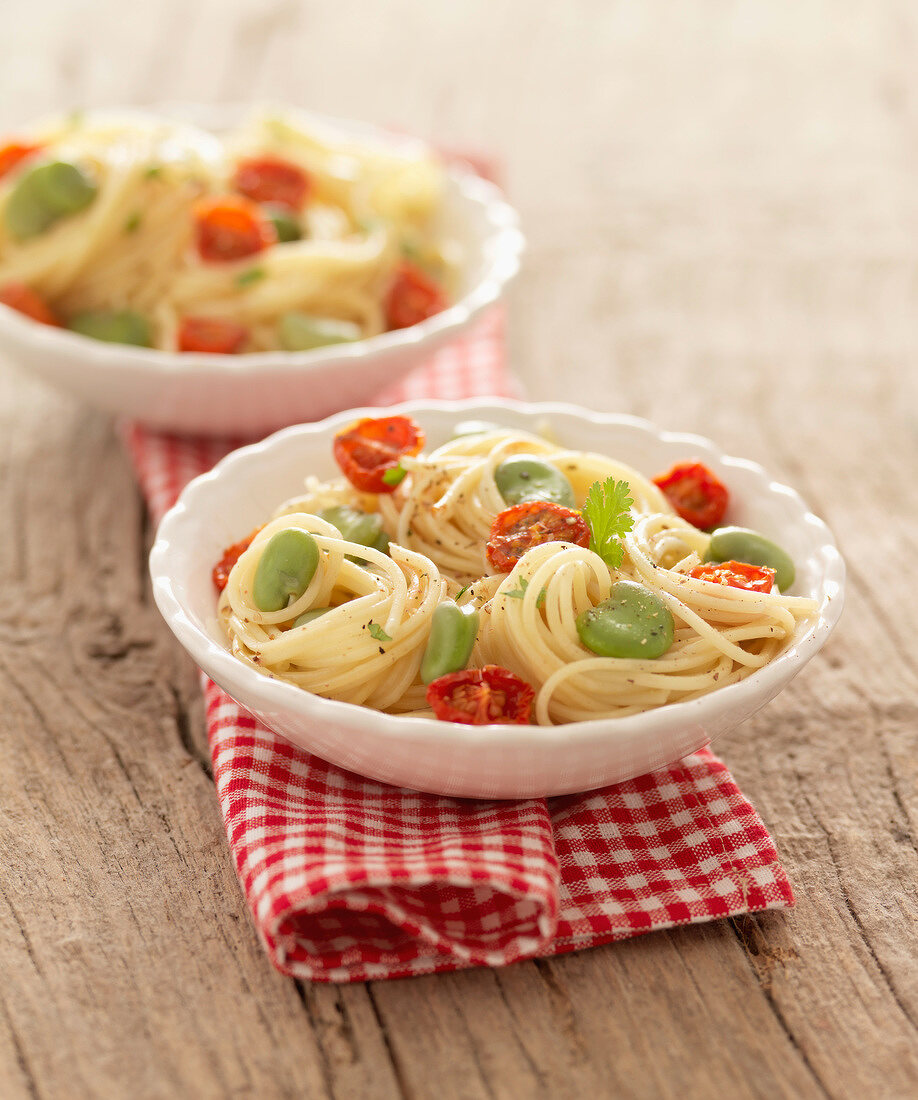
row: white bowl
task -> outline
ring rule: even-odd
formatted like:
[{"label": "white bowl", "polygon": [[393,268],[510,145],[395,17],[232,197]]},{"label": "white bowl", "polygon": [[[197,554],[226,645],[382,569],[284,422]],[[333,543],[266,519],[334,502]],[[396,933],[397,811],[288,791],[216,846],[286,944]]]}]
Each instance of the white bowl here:
[{"label": "white bowl", "polygon": [[[215,435],[253,435],[303,420],[311,420],[364,401],[429,357],[437,348],[466,331],[502,294],[507,283],[518,272],[523,243],[516,213],[495,186],[461,165],[448,166],[439,231],[460,245],[463,259],[459,276],[459,297],[452,306],[416,325],[357,341],[303,352],[276,351],[234,355],[178,353],[103,342],[35,322],[0,305],[0,352],[41,378],[102,409],[171,431]],[[398,148],[418,142],[362,124],[303,113],[303,118],[353,137]],[[234,110],[211,112],[181,106],[170,109],[179,120],[193,119],[220,130]]]},{"label": "white bowl", "polygon": [[569,405],[493,401],[413,402],[385,410],[415,416],[433,447],[448,439],[457,420],[476,418],[532,430],[548,423],[560,442],[619,458],[650,476],[682,458],[699,456],[731,486],[731,522],[765,531],[792,554],[798,575],[792,592],[818,599],[819,617],[801,624],[794,640],[774,661],[744,680],[691,701],[664,706],[640,715],[547,727],[506,725],[478,727],[390,715],[314,696],[291,685],[262,675],[231,656],[218,624],[211,568],[226,547],[263,522],[284,499],[300,492],[305,474],[336,475],[330,447],[335,430],[358,415],[375,415],[372,409],[351,411],[317,423],[290,428],[229,455],[210,472],[191,482],[161,523],[150,559],[155,601],[175,635],[205,672],[259,719],[297,745],[343,767],[389,783],[447,795],[492,798],[523,798],[581,791],[628,779],[683,757],[744,721],[772,699],[820,648],[837,622],[843,603],[844,565],[829,531],[793,490],[773,482],[759,465],[723,455],[712,443],[699,437],[667,433],[637,418],[593,414]]}]

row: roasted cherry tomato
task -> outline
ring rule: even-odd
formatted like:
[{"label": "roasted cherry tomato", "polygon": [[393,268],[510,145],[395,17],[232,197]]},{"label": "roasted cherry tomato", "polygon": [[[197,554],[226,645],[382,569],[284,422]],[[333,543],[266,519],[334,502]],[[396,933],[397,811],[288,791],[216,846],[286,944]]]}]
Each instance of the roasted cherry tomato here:
[{"label": "roasted cherry tomato", "polygon": [[440,286],[416,264],[403,260],[397,267],[385,301],[385,311],[389,329],[398,329],[411,326],[443,310],[447,304],[446,296]]},{"label": "roasted cherry tomato", "polygon": [[221,559],[214,567],[212,571],[212,579],[218,591],[222,591],[226,586],[230,572],[239,558],[248,548],[255,537],[262,528],[258,527],[242,540],[226,548]]},{"label": "roasted cherry tomato", "polygon": [[42,150],[44,146],[40,144],[15,142],[11,142],[0,148],[0,179],[24,159]]},{"label": "roasted cherry tomato", "polygon": [[509,670],[496,665],[487,666],[450,673],[432,681],[427,687],[426,698],[436,717],[442,720],[471,725],[484,725],[496,723],[517,724],[529,724],[531,717],[531,708],[535,693],[531,686]]},{"label": "roasted cherry tomato", "polygon": [[733,587],[764,593],[771,593],[775,580],[777,571],[766,566],[759,566],[733,560],[717,564],[705,563],[697,566],[688,572],[690,577]]},{"label": "roasted cherry tomato", "polygon": [[717,526],[722,520],[726,510],[729,498],[728,490],[710,470],[699,462],[682,462],[673,466],[671,470],[654,478],[654,482],[662,491],[678,514],[689,523],[704,530]]},{"label": "roasted cherry tomato", "polygon": [[185,317],[180,322],[178,334],[178,346],[180,351],[225,354],[238,353],[246,343],[249,333],[247,328],[231,320],[205,317]]},{"label": "roasted cherry tomato", "polygon": [[308,175],[296,165],[278,158],[267,156],[244,159],[239,162],[232,180],[232,188],[258,203],[277,204],[297,211],[302,207],[308,195],[310,184]]},{"label": "roasted cherry tomato", "polygon": [[257,253],[277,242],[277,235],[273,224],[251,200],[237,195],[227,195],[200,200],[195,206],[194,212],[197,249],[202,259],[209,262],[223,262],[241,259]]},{"label": "roasted cherry tomato", "polygon": [[423,445],[425,436],[421,428],[411,418],[400,416],[379,418],[365,418],[358,420],[336,434],[333,445],[333,451],[336,462],[352,485],[363,492],[376,493],[392,493],[399,482],[388,483],[383,479],[386,472],[397,467],[402,456],[417,454]]},{"label": "roasted cherry tomato", "polygon": [[579,512],[554,503],[539,501],[531,501],[514,506],[499,513],[492,525],[486,550],[489,563],[497,572],[509,572],[519,559],[532,547],[548,542],[564,541],[588,548],[590,540],[590,528]]},{"label": "roasted cherry tomato", "polygon": [[11,282],[0,288],[0,302],[34,320],[51,326],[60,327],[61,322],[45,300],[35,291],[24,284],[17,282]]}]

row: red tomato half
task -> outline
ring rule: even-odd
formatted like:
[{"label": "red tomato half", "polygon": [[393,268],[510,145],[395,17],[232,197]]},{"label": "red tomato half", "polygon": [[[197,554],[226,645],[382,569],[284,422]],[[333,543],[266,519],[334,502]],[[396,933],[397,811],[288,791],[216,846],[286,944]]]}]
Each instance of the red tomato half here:
[{"label": "red tomato half", "polygon": [[385,301],[385,311],[389,329],[398,329],[412,326],[446,308],[447,300],[442,288],[416,264],[403,260],[397,267]]},{"label": "red tomato half", "polygon": [[426,697],[437,718],[446,721],[474,725],[484,725],[496,723],[527,724],[531,721],[531,708],[535,693],[530,685],[510,671],[498,665],[488,665],[481,668],[463,670],[445,675],[431,682],[427,688]]},{"label": "red tomato half", "polygon": [[408,417],[394,416],[382,418],[364,418],[356,421],[335,435],[333,448],[334,458],[351,484],[363,492],[378,493],[392,493],[397,486],[385,483],[382,476],[389,470],[397,467],[402,455],[416,455],[423,445],[425,437],[421,427]]},{"label": "red tomato half", "polygon": [[717,526],[723,518],[728,504],[729,496],[727,488],[709,469],[699,462],[684,462],[675,464],[670,471],[652,479],[662,491],[678,514],[689,523],[704,530]]},{"label": "red tomato half", "polygon": [[303,205],[310,189],[309,176],[296,165],[278,158],[266,156],[258,158],[247,158],[239,162],[232,180],[232,188],[258,203],[281,205],[298,211]]},{"label": "red tomato half", "polygon": [[38,322],[57,327],[61,327],[61,323],[47,302],[35,291],[24,284],[17,282],[11,282],[0,288],[0,303],[5,305]]},{"label": "red tomato half", "polygon": [[695,567],[687,573],[690,577],[733,587],[759,592],[770,593],[774,584],[776,575],[775,570],[765,566],[759,566],[731,560],[721,563],[705,563]]},{"label": "red tomato half", "polygon": [[229,354],[238,353],[246,343],[249,333],[248,328],[230,320],[201,317],[185,317],[180,322],[178,334],[178,347],[181,352],[200,352],[220,354]]},{"label": "red tomato half", "polygon": [[247,537],[225,549],[222,558],[212,569],[212,579],[218,591],[222,591],[226,586],[230,572],[243,553],[247,550],[254,538],[262,528],[258,527],[251,532]]},{"label": "red tomato half", "polygon": [[0,148],[0,179],[4,176],[24,159],[42,150],[44,146],[40,144],[15,142],[11,142]]},{"label": "red tomato half", "polygon": [[246,198],[234,194],[200,200],[194,207],[195,228],[197,249],[202,259],[208,262],[223,262],[241,259],[255,254],[276,243],[277,237],[276,230],[257,205]]},{"label": "red tomato half", "polygon": [[590,528],[579,512],[554,503],[532,501],[516,505],[499,513],[492,525],[486,550],[489,563],[498,572],[508,572],[529,549],[547,542],[564,541],[588,548],[590,540]]}]

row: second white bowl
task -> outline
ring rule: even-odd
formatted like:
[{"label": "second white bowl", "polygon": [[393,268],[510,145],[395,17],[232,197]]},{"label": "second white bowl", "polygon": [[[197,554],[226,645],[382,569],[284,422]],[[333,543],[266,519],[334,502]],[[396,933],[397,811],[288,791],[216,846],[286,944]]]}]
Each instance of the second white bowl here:
[{"label": "second white bowl", "polygon": [[[35,322],[0,305],[0,351],[27,370],[95,406],[157,428],[193,434],[254,436],[299,421],[316,419],[368,399],[429,357],[438,347],[464,333],[502,296],[506,284],[518,272],[523,243],[516,213],[495,186],[468,169],[448,165],[439,228],[443,238],[458,242],[463,259],[459,275],[459,296],[452,306],[416,325],[353,342],[301,352],[276,351],[236,355],[180,353],[102,342]],[[412,141],[365,124],[308,115],[313,120],[357,140],[400,146]],[[179,120],[199,117],[201,109],[173,109]]]}]

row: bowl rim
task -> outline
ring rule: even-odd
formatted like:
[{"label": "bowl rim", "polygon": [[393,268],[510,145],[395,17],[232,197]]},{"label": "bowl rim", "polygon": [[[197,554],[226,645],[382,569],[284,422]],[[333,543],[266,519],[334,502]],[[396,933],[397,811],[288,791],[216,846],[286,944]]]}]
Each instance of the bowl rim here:
[{"label": "bowl rim", "polygon": [[[518,274],[525,245],[518,214],[497,185],[481,176],[460,159],[445,159],[430,142],[373,124],[302,109],[273,107],[340,132],[358,135],[387,146],[424,149],[436,157],[462,198],[479,207],[487,229],[483,250],[483,271],[468,292],[444,310],[412,326],[391,330],[352,342],[328,345],[306,351],[276,350],[236,354],[181,352],[98,341],[66,329],[38,323],[8,307],[0,308],[0,333],[32,344],[37,351],[50,355],[81,352],[120,370],[133,367],[159,376],[164,380],[185,374],[192,368],[197,376],[206,371],[225,377],[245,375],[254,370],[302,376],[315,369],[402,352],[427,343],[440,343],[458,332],[500,299],[504,287]],[[149,117],[159,115],[187,122],[208,116],[212,121],[201,128],[217,131],[215,119],[273,106],[265,103],[244,105],[169,102],[148,107],[106,107],[86,112],[91,116]],[[25,131],[47,119],[35,119],[21,127]]]},{"label": "bowl rim", "polygon": [[[293,711],[300,720],[364,728],[378,724],[380,735],[409,742],[433,733],[450,747],[471,747],[492,742],[498,730],[502,744],[510,748],[528,745],[534,749],[562,737],[581,744],[613,736],[651,735],[675,725],[704,727],[725,710],[742,709],[744,719],[775,696],[821,647],[839,620],[844,604],[845,565],[829,527],[809,509],[796,490],[772,479],[759,463],[725,454],[713,441],[695,434],[664,431],[646,419],[630,415],[593,412],[565,402],[523,402],[500,398],[474,398],[457,401],[417,399],[390,406],[357,408],[332,415],[320,421],[288,427],[226,455],[212,469],[189,482],[159,524],[149,558],[154,600],[171,630],[195,661],[214,670],[217,682],[242,681],[253,705],[265,710]],[[221,482],[250,461],[297,436],[319,436],[357,417],[377,414],[422,416],[425,412],[465,414],[505,411],[528,417],[573,416],[599,426],[635,428],[666,444],[685,445],[727,467],[747,470],[762,479],[768,492],[787,497],[800,511],[800,520],[813,528],[820,545],[812,551],[821,559],[820,609],[800,636],[768,664],[742,680],[691,700],[667,704],[636,715],[600,718],[551,726],[499,724],[472,726],[423,717],[395,715],[314,695],[283,681],[270,678],[247,667],[197,625],[176,594],[168,568],[173,544],[181,546],[181,533],[214,482]]]}]

